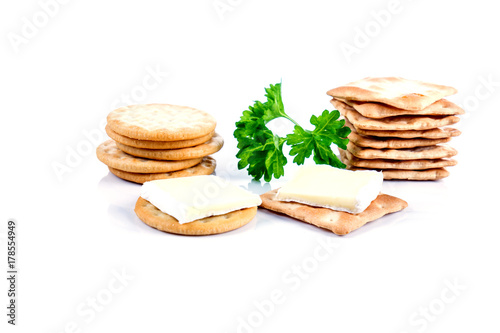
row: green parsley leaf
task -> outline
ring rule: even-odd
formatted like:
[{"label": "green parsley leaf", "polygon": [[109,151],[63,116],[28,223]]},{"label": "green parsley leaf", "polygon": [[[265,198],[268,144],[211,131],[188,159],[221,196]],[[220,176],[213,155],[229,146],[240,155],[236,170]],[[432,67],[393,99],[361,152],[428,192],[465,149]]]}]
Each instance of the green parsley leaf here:
[{"label": "green parsley leaf", "polygon": [[345,120],[338,120],[340,113],[335,110],[330,112],[326,110],[318,117],[313,115],[309,122],[316,127],[313,131],[304,130],[299,126],[295,126],[294,132],[286,136],[287,144],[291,146],[290,155],[295,157],[293,162],[300,165],[304,164],[305,159],[310,157],[313,152],[314,154],[313,160],[318,164],[326,164],[341,168],[347,167],[336,157],[331,148],[332,143],[345,150],[349,139],[344,138],[350,133],[350,128],[344,127]]},{"label": "green parsley leaf", "polygon": [[[236,156],[240,160],[238,164],[238,169],[245,169],[248,165],[248,172],[254,179],[258,180],[264,177],[264,181],[270,181],[272,177],[279,178],[284,174],[284,165],[288,162],[283,152],[283,146],[285,139],[273,134],[266,126],[267,122],[273,119],[274,115],[280,107],[281,100],[270,94],[267,103],[255,102],[254,106],[250,106],[248,110],[244,111],[242,116],[236,124],[236,129],[233,136],[238,140],[238,146],[239,151]],[[272,85],[271,89],[276,89]]]},{"label": "green parsley leaf", "polygon": [[[236,129],[233,134],[237,141],[239,151],[236,156],[239,160],[238,169],[248,168],[248,172],[256,181],[264,177],[264,181],[269,181],[273,178],[279,178],[284,175],[284,167],[287,163],[287,159],[283,152],[284,143],[291,146],[290,155],[294,157],[293,162],[301,165],[313,154],[313,160],[318,164],[326,164],[341,168],[345,168],[344,164],[336,157],[331,148],[332,143],[345,150],[348,142],[349,128],[345,126],[345,120],[339,120],[340,114],[337,110],[330,111],[326,110],[319,116],[312,115],[309,122],[316,127],[312,130],[306,130],[285,113],[284,107],[281,95],[281,82],[266,88],[266,102],[257,101],[244,112],[236,125]],[[295,124],[293,133],[288,134],[285,139],[275,134],[265,126],[269,121],[280,117],[288,119]]]}]

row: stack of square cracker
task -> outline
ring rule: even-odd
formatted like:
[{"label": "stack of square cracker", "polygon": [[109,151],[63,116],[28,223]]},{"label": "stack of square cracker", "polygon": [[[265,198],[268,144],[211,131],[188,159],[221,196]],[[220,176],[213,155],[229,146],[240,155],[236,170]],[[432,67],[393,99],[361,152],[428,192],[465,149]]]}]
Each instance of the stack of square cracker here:
[{"label": "stack of square cracker", "polygon": [[462,133],[458,130],[447,126],[455,124],[461,119],[456,116],[464,113],[462,108],[443,98],[457,92],[455,88],[446,86],[394,77],[383,77],[381,78],[366,78],[331,90],[326,93],[334,98],[330,102],[341,112],[352,132],[348,137],[350,141],[346,150],[340,150],[341,159],[349,169],[369,169],[382,171],[385,179],[420,180],[435,180],[447,177],[450,173],[444,168],[456,165],[457,161],[451,158],[458,153],[455,149],[445,144]]},{"label": "stack of square cracker", "polygon": [[203,111],[183,106],[163,104],[148,104],[146,105],[133,105],[119,108],[111,112],[107,118],[106,132],[111,139],[101,144],[97,149],[97,158],[109,167],[110,172],[123,179],[141,184],[147,181],[162,179],[212,174],[217,164],[210,155],[220,150],[223,145],[223,138],[215,132],[216,122],[211,115]]}]

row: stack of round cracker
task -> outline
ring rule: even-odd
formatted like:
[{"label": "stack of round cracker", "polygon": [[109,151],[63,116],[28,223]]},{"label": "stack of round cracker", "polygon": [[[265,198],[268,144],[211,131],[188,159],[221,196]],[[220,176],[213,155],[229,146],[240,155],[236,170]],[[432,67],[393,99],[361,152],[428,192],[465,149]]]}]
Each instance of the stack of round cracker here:
[{"label": "stack of round cracker", "polygon": [[210,155],[220,150],[223,145],[223,138],[215,132],[216,121],[210,114],[190,107],[162,104],[149,104],[145,105],[133,105],[119,108],[111,112],[107,118],[106,132],[111,139],[101,144],[97,149],[97,158],[109,167],[110,172],[123,179],[137,183],[142,183],[153,180],[211,174],[215,170],[216,162]]},{"label": "stack of round cracker", "polygon": [[457,123],[460,119],[457,115],[464,114],[463,109],[443,97],[457,93],[455,89],[451,87],[394,77],[367,78],[327,91],[333,98],[330,103],[341,112],[352,131],[348,137],[350,141],[346,150],[340,150],[340,157],[350,170],[367,169],[383,171],[384,179],[419,180],[437,180],[449,176],[449,171],[445,168],[458,164],[452,157],[457,154],[456,150],[447,144],[452,138],[462,133],[458,130],[449,126]]}]

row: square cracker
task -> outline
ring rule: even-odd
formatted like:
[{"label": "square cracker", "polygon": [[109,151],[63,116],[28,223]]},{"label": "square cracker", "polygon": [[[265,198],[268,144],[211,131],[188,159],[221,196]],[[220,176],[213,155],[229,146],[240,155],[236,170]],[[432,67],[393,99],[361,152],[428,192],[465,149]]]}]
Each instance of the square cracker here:
[{"label": "square cracker", "polygon": [[396,197],[384,194],[380,194],[370,205],[369,207],[359,214],[352,214],[333,210],[326,208],[315,207],[299,203],[279,201],[275,199],[277,189],[268,192],[261,195],[262,202],[261,207],[280,213],[282,213],[299,220],[316,226],[322,228],[327,229],[338,235],[345,235],[369,222],[373,221],[387,214],[399,211],[407,207],[407,202]]},{"label": "square cracker", "polygon": [[348,139],[355,144],[360,147],[364,147],[380,149],[388,149],[386,148],[394,149],[409,148],[429,146],[450,142],[451,138],[428,139],[422,138],[411,138],[407,139],[393,138],[387,137],[387,138],[364,136],[357,133],[353,126],[350,131],[352,132],[348,135]]},{"label": "square cracker", "polygon": [[356,131],[358,134],[366,136],[381,137],[385,138],[392,137],[404,139],[415,138],[434,139],[449,138],[459,136],[462,132],[457,129],[449,127],[429,129],[427,130],[366,130],[358,128],[349,122],[346,118],[345,124]]},{"label": "square cracker", "polygon": [[457,161],[453,159],[429,159],[407,160],[377,159],[361,159],[356,157],[346,150],[339,149],[340,156],[342,161],[350,166],[369,169],[380,170],[388,169],[409,170],[418,170],[433,169],[457,165]]},{"label": "square cracker", "polygon": [[346,149],[353,155],[359,158],[366,159],[386,159],[403,160],[426,159],[431,159],[448,158],[456,155],[457,151],[453,148],[447,145],[439,145],[401,149],[383,149],[363,148],[358,146],[351,142],[349,142]]},{"label": "square cracker", "polygon": [[331,102],[335,108],[357,128],[368,130],[426,130],[454,124],[460,121],[460,118],[456,116],[425,116],[421,115],[409,116],[397,116],[379,119],[367,118],[348,105],[338,100],[334,99]]},{"label": "square cracker", "polygon": [[370,118],[377,119],[395,116],[408,115],[461,115],[465,113],[465,111],[457,105],[445,99],[440,99],[422,110],[418,111],[399,109],[389,105],[379,103],[354,101],[350,100],[340,100],[343,102],[352,107],[364,116]]},{"label": "square cracker", "polygon": [[[418,170],[405,170],[389,169],[379,170],[383,172],[384,180],[406,180],[425,181],[429,180],[433,181],[445,178],[449,176],[449,172],[444,168],[434,168],[436,169]],[[355,167],[348,165],[347,168],[351,170],[366,170],[368,169]]]},{"label": "square cracker", "polygon": [[364,79],[349,83],[345,85],[329,90],[327,94],[333,97],[357,101],[376,102],[387,104],[401,109],[410,110],[421,110],[444,97],[455,94],[458,91],[452,87],[396,77],[385,77],[373,78],[369,77]]}]

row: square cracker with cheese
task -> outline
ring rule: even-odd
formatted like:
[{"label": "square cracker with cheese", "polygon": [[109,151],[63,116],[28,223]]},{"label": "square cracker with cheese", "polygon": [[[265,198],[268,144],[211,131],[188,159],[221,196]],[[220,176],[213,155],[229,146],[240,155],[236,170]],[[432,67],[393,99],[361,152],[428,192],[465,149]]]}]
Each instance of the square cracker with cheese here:
[{"label": "square cracker with cheese", "polygon": [[400,109],[411,110],[422,110],[439,100],[447,96],[455,94],[458,91],[453,87],[414,80],[410,80],[398,77],[369,77],[329,90],[326,94],[336,98],[358,101],[373,102],[377,102],[393,106]]},{"label": "square cracker with cheese", "polygon": [[358,214],[353,214],[337,211],[331,209],[311,206],[304,204],[293,202],[287,202],[276,200],[276,194],[277,190],[272,190],[261,195],[262,202],[261,207],[280,213],[284,214],[301,221],[329,230],[338,235],[345,235],[361,227],[367,223],[375,220],[387,214],[402,210],[408,206],[407,202],[396,197],[384,194],[380,194],[364,211]]}]

